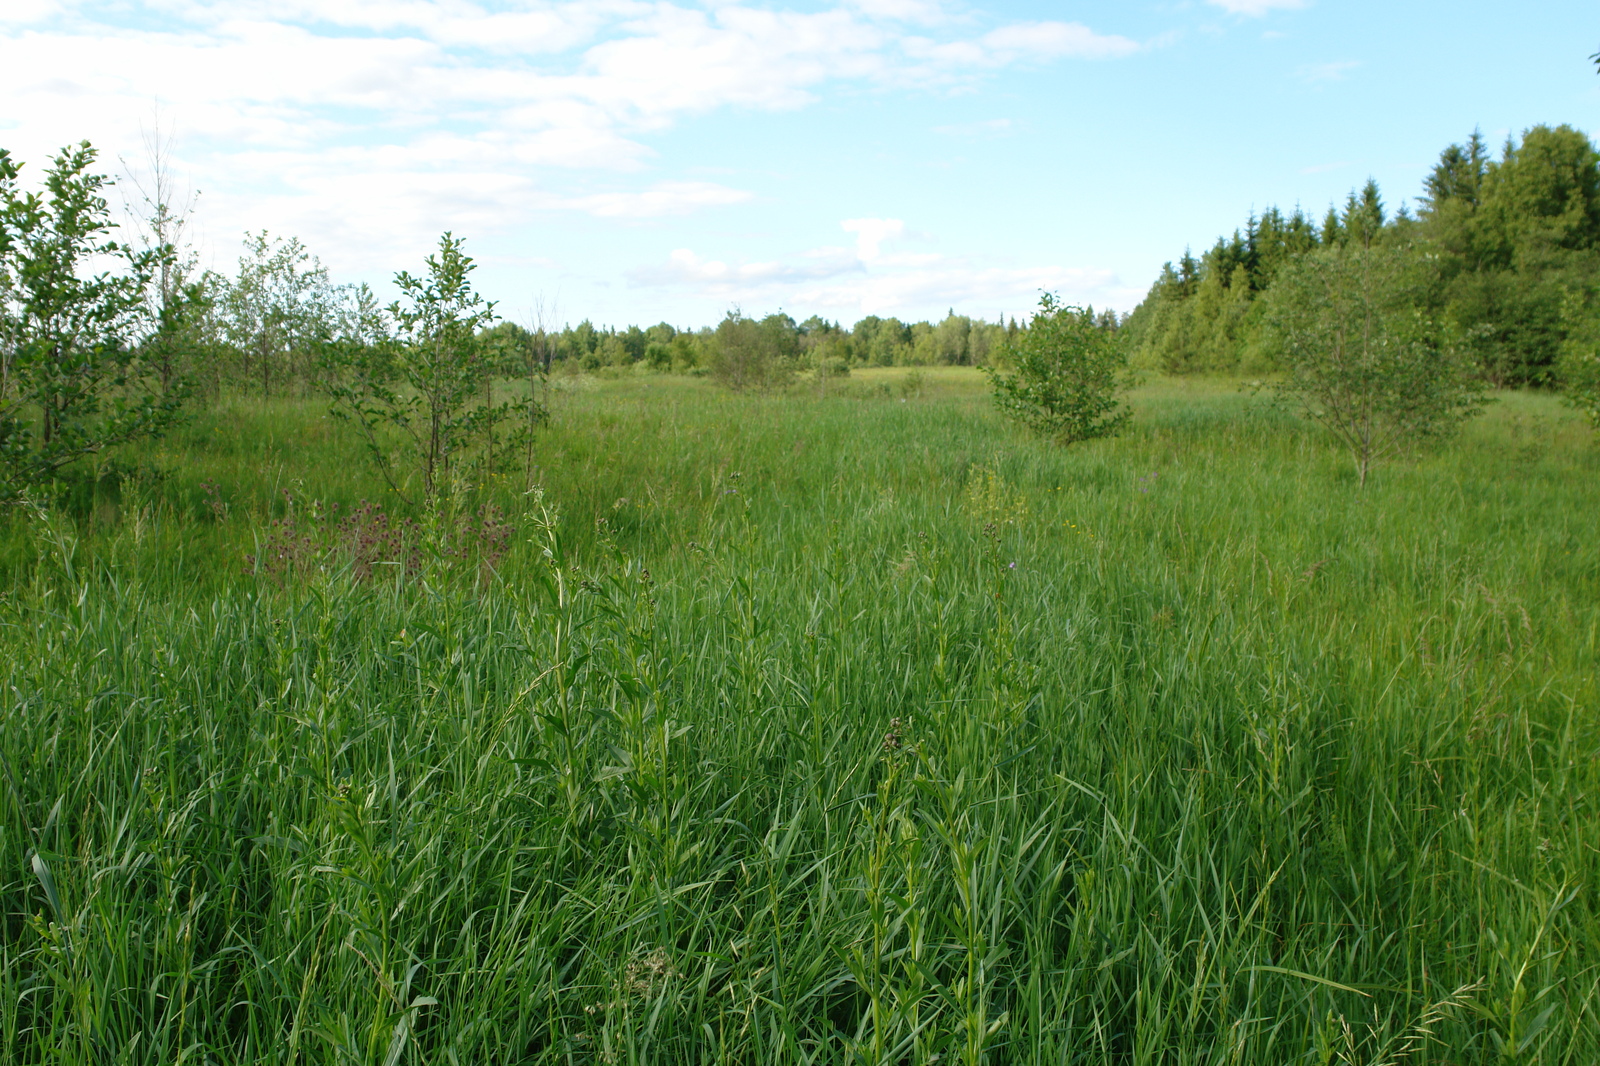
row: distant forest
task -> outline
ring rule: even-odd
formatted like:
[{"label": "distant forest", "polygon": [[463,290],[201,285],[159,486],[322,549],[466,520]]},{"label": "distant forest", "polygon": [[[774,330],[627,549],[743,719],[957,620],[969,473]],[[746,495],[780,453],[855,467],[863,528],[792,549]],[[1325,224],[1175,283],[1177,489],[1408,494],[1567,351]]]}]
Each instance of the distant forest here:
[{"label": "distant forest", "polygon": [[[1554,384],[1564,353],[1593,340],[1600,313],[1600,153],[1585,134],[1569,126],[1538,125],[1492,152],[1478,133],[1445,149],[1424,182],[1418,210],[1390,210],[1373,179],[1320,217],[1270,206],[1197,257],[1189,253],[1164,266],[1147,295],[1131,314],[1094,313],[1101,327],[1119,332],[1135,366],[1175,374],[1203,372],[1264,373],[1277,369],[1277,352],[1262,324],[1267,304],[1261,298],[1288,261],[1318,249],[1383,246],[1407,252],[1412,269],[1406,288],[1423,314],[1469,349],[1483,376],[1496,387]],[[544,336],[505,322],[494,328],[512,347],[543,346],[547,360],[589,369],[637,364],[681,370],[709,366],[733,329],[762,334],[774,357],[789,356],[800,365],[986,365],[1026,324],[1013,319],[990,322],[952,313],[936,324],[870,316],[849,327],[814,316],[800,323],[781,312],[751,321],[733,312],[720,327],[686,331],[665,324],[604,330],[586,321]]]},{"label": "distant forest", "polygon": [[[731,334],[758,334],[776,358],[789,358],[803,366],[874,366],[985,365],[996,348],[1024,326],[1015,319],[992,322],[951,312],[939,322],[904,322],[894,317],[867,316],[848,327],[815,315],[801,322],[780,311],[754,320],[732,311],[719,326],[683,330],[664,322],[649,327],[601,328],[587,320],[545,335],[511,322],[499,322],[491,332],[513,349],[528,346],[547,351],[549,360],[588,370],[642,364],[657,369],[692,370],[709,366]],[[1115,327],[1120,319],[1108,310],[1099,317],[1108,327]]]},{"label": "distant forest", "polygon": [[1166,264],[1145,299],[1122,324],[1134,364],[1171,373],[1271,371],[1275,356],[1261,327],[1265,305],[1261,298],[1287,262],[1312,250],[1355,243],[1403,248],[1413,262],[1411,285],[1421,311],[1470,347],[1484,376],[1496,386],[1552,384],[1566,349],[1591,335],[1600,304],[1600,156],[1587,136],[1572,127],[1539,125],[1506,142],[1496,159],[1478,133],[1445,149],[1425,181],[1419,210],[1388,211],[1373,180],[1318,220],[1298,208],[1287,214],[1274,207],[1250,216],[1243,229],[1221,239],[1197,258],[1187,252],[1175,263]]}]

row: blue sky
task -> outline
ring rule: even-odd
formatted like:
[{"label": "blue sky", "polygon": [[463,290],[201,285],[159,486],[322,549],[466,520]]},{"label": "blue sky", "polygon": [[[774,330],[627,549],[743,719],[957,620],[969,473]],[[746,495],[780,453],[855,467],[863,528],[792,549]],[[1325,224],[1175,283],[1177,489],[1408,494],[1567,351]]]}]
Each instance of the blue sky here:
[{"label": "blue sky", "polygon": [[1165,260],[1206,245],[1270,203],[1320,212],[1372,175],[1393,207],[1415,196],[1438,150],[1480,128],[1493,143],[1540,121],[1600,131],[1600,79],[1586,57],[1600,48],[1600,10],[1591,2],[1494,3],[1303,0],[1057,3],[855,0],[815,3],[431,0],[0,0],[0,144],[33,166],[66,142],[91,138],[112,170],[143,168],[145,137],[157,118],[171,137],[174,168],[198,193],[193,231],[204,263],[228,270],[246,229],[298,236],[344,281],[384,283],[397,269],[415,269],[444,229],[464,236],[480,264],[479,286],[513,320],[712,324],[730,307],[854,321],[863,315],[1025,314],[1045,288],[1071,301],[1131,310]]}]

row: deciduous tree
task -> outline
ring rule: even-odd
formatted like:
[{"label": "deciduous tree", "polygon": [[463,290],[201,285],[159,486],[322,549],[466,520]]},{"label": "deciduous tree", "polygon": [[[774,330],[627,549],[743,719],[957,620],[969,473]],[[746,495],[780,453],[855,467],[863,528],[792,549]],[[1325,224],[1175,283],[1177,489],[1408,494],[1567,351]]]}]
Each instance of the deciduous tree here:
[{"label": "deciduous tree", "polygon": [[159,316],[152,314],[151,290],[174,251],[169,243],[139,250],[110,238],[114,227],[104,193],[110,179],[92,172],[97,152],[87,142],[62,150],[45,173],[43,193],[23,192],[19,186],[20,165],[0,149],[0,498],[15,499],[51,479],[79,459],[131,441],[158,435],[171,425],[186,394],[186,381],[163,377],[144,356],[143,343],[160,328]]},{"label": "deciduous tree", "polygon": [[1352,242],[1306,255],[1285,270],[1269,292],[1264,324],[1284,374],[1275,386],[1279,396],[1332,433],[1350,452],[1363,486],[1374,464],[1425,439],[1443,436],[1481,408],[1484,388],[1463,348],[1419,310],[1412,261],[1401,248],[1367,247]]},{"label": "deciduous tree", "polygon": [[[431,505],[453,474],[486,468],[516,449],[544,412],[533,395],[493,401],[494,343],[481,334],[496,317],[492,303],[483,299],[470,285],[474,262],[463,251],[463,240],[445,233],[421,277],[401,271],[394,279],[404,298],[391,305],[381,319],[370,310],[363,318],[376,337],[345,337],[330,346],[329,388],[334,413],[358,426],[380,471],[401,498],[412,498],[411,482],[401,460],[408,456],[414,473],[420,477],[423,501]],[[391,434],[402,442],[399,451],[391,446]]]},{"label": "deciduous tree", "polygon": [[1038,310],[1025,330],[1006,344],[1002,359],[1010,368],[1003,370],[986,367],[998,407],[1034,430],[1063,444],[1116,434],[1132,416],[1117,397],[1125,385],[1126,351],[1115,333],[1102,327],[1091,310],[1061,303],[1053,294],[1043,293]]},{"label": "deciduous tree", "polygon": [[263,231],[246,235],[246,252],[239,260],[239,272],[233,280],[211,274],[209,283],[222,335],[238,355],[242,379],[259,382],[263,398],[295,381],[307,386],[317,360],[318,343],[333,331],[340,299],[323,264],[296,238],[274,238]]},{"label": "deciduous tree", "polygon": [[713,340],[711,372],[719,382],[734,390],[774,388],[784,385],[793,379],[800,350],[798,328],[788,315],[777,313],[756,321],[735,310],[729,312],[716,329]]}]

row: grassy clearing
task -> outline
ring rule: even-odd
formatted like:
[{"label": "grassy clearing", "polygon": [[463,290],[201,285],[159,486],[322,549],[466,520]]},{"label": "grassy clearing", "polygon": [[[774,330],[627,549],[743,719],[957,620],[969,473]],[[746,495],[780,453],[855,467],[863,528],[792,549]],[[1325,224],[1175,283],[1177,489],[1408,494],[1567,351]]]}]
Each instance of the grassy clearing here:
[{"label": "grassy clearing", "polygon": [[[487,585],[447,558],[413,577],[359,580],[334,556],[296,581],[242,572],[284,507],[382,498],[345,435],[313,405],[238,403],[199,420],[148,458],[170,474],[79,501],[80,523],[14,521],[6,535],[0,659],[4,767],[0,1059],[18,1062],[548,1062],[1587,1063],[1600,1056],[1596,643],[1600,617],[1600,451],[1550,397],[1510,395],[1447,450],[1382,470],[1363,493],[1345,456],[1227,382],[1148,382],[1128,436],[1061,451],[1019,437],[995,420],[975,374],[928,371],[911,394],[890,371],[854,374],[829,395],[729,396],[700,381],[653,377],[567,382],[531,467],[490,490],[519,530]],[[529,476],[562,517],[543,525],[522,489]]]}]

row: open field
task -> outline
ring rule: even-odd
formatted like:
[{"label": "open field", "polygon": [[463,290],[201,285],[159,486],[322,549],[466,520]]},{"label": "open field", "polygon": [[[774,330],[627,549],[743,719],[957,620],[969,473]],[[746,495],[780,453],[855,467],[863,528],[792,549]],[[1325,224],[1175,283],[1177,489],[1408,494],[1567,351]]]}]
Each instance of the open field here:
[{"label": "open field", "polygon": [[383,557],[383,525],[369,512],[342,535],[331,516],[386,497],[344,428],[313,402],[226,402],[139,457],[159,472],[73,497],[73,520],[11,517],[0,536],[0,749],[5,777],[0,812],[0,1061],[22,1063],[990,1062],[995,1063],[1591,1063],[1600,1059],[1600,694],[1594,675],[1600,627],[1600,444],[1550,396],[1510,393],[1445,449],[1381,468],[1359,492],[1352,463],[1315,432],[1227,381],[1153,379],[1134,393],[1135,421],[1124,437],[1058,450],[1001,423],[974,371],[924,369],[914,389],[901,371],[857,371],[824,395],[742,396],[682,377],[562,378],[533,457],[486,491],[514,530],[419,528],[409,573]]}]

